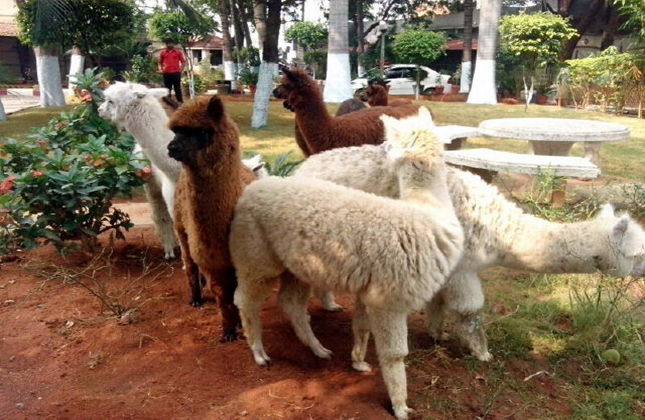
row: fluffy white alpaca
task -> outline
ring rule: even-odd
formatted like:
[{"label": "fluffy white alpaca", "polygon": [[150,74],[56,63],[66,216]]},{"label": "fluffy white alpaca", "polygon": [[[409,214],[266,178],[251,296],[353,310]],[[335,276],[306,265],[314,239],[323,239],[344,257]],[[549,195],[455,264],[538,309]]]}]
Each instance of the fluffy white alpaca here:
[{"label": "fluffy white alpaca", "polygon": [[[442,338],[443,320],[446,309],[457,313],[456,332],[479,360],[490,360],[485,333],[480,320],[480,312],[485,302],[478,272],[486,267],[501,266],[544,273],[586,273],[598,271],[618,276],[630,275],[641,276],[645,274],[645,233],[638,223],[626,215],[617,216],[610,205],[606,205],[596,219],[575,223],[553,223],[527,214],[476,175],[449,167],[447,179],[450,196],[465,233],[464,256],[443,290],[425,309],[431,335],[437,339]],[[400,194],[396,174],[388,168],[386,146],[363,146],[331,150],[308,158],[296,171],[295,177],[316,177],[382,196],[397,198]]]},{"label": "fluffy white alpaca", "polygon": [[[164,89],[150,89],[140,84],[116,82],[104,91],[105,100],[98,110],[101,117],[112,121],[123,128],[134,137],[141,151],[151,162],[153,177],[146,187],[146,194],[152,209],[152,216],[156,229],[164,248],[166,260],[175,257],[174,250],[178,245],[173,226],[175,187],[181,171],[181,164],[168,156],[167,146],[174,139],[174,133],[168,128],[169,116],[158,100],[169,93]],[[264,163],[259,159],[254,160],[245,166],[253,165],[259,170],[263,169]]]},{"label": "fluffy white alpaca", "polygon": [[239,279],[234,301],[239,308],[245,334],[257,364],[264,365],[271,362],[262,345],[259,308],[271,292],[276,279],[282,280],[278,301],[289,317],[299,339],[321,358],[331,358],[331,352],[322,346],[311,330],[306,305],[312,287],[356,294],[356,307],[353,320],[355,344],[352,354],[355,369],[368,370],[369,366],[364,361],[370,331],[374,334],[379,361],[396,418],[405,419],[410,411],[406,404],[407,392],[404,359],[407,354],[407,317],[410,312],[421,308],[437,294],[461,257],[464,236],[448,195],[441,144],[427,126],[431,118],[427,108],[421,108],[419,117],[400,121],[383,116],[389,150],[388,164],[397,175],[401,201],[376,196],[313,178],[264,178],[248,186],[239,201],[231,228],[230,251]]}]

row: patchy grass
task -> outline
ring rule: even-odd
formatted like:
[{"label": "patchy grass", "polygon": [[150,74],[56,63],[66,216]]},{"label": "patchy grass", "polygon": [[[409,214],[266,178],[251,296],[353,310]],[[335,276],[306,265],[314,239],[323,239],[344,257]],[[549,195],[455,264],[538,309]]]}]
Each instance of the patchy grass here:
[{"label": "patchy grass", "polygon": [[32,108],[9,115],[7,120],[0,123],[0,140],[8,137],[15,138],[19,138],[32,133],[33,128],[43,127],[51,118],[58,116],[62,111],[70,110],[74,106],[68,106],[64,107],[40,108]]}]

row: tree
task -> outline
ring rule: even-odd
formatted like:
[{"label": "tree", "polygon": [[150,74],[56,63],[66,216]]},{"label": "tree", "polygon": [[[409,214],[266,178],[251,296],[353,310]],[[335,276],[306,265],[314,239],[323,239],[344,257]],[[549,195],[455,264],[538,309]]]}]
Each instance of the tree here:
[{"label": "tree", "polygon": [[614,3],[618,6],[620,14],[626,18],[625,26],[628,28],[634,29],[640,43],[645,45],[645,0],[615,0]]},{"label": "tree", "polygon": [[215,28],[215,22],[200,16],[195,19],[191,19],[188,15],[178,10],[163,11],[157,10],[150,19],[149,24],[151,35],[159,40],[170,40],[174,43],[181,46],[188,63],[188,72],[190,91],[190,97],[194,97],[194,85],[192,60],[188,56],[188,48],[192,43],[201,38],[210,36]]},{"label": "tree", "polygon": [[[273,90],[273,80],[278,74],[278,64],[279,60],[278,43],[279,31],[281,23],[280,19],[281,15],[282,0],[266,0],[266,8],[260,7],[254,7],[254,16],[256,24],[260,21],[265,23],[265,32],[264,39],[260,40],[262,47],[262,61],[260,65],[256,95],[255,94],[253,112],[251,124],[253,128],[260,128],[267,125],[269,100]],[[264,2],[265,0],[256,0],[256,6],[258,2]],[[266,14],[262,17],[261,13],[264,9]]]},{"label": "tree", "polygon": [[285,40],[289,42],[295,42],[306,50],[310,50],[319,48],[325,44],[328,38],[328,30],[323,24],[310,22],[297,22],[284,32]]},{"label": "tree", "polygon": [[464,0],[464,26],[463,49],[461,67],[460,90],[461,93],[468,93],[470,89],[471,76],[472,72],[472,43],[473,21],[474,5],[473,0]]},{"label": "tree", "polygon": [[429,64],[446,53],[444,50],[447,39],[443,33],[429,31],[424,28],[419,27],[408,30],[397,35],[394,42],[393,50],[397,57],[402,62],[408,62],[416,65],[416,81],[415,98],[419,100],[421,67],[419,66]]},{"label": "tree", "polygon": [[[11,76],[8,68],[0,63],[0,85],[1,85],[10,81],[11,80]],[[0,100],[0,121],[3,121],[7,119],[4,107],[1,98]]]},{"label": "tree", "polygon": [[352,97],[348,37],[348,0],[330,0],[330,10],[329,27],[328,48],[326,81],[324,89],[324,101],[328,103],[339,103]]},{"label": "tree", "polygon": [[497,96],[495,78],[495,57],[497,46],[497,42],[498,26],[501,13],[502,0],[482,0],[481,3],[479,29],[477,57],[477,61],[474,73],[472,86],[468,98],[468,103],[479,104],[497,104]]},{"label": "tree", "polygon": [[[521,12],[517,15],[510,15],[501,19],[499,29],[502,41],[509,52],[519,58],[522,65],[523,78],[527,107],[533,94],[535,81],[534,76],[537,68],[557,63],[562,49],[564,42],[574,37],[577,33],[565,18],[547,12],[531,14]],[[530,82],[530,89],[527,85],[527,78]]]}]

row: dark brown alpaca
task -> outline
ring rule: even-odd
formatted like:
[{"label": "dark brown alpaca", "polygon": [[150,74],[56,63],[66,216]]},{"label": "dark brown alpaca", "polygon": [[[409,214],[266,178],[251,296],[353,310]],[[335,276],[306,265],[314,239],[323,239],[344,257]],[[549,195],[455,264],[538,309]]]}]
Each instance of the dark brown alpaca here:
[{"label": "dark brown alpaca", "polygon": [[389,90],[389,86],[385,87],[379,84],[373,84],[368,86],[361,96],[361,100],[365,101],[371,106],[394,106],[392,107],[407,105],[411,105],[412,101],[408,99],[395,99],[390,101],[388,97]]},{"label": "dark brown alpaca", "polygon": [[201,272],[217,299],[221,311],[223,328],[222,341],[231,341],[237,337],[236,329],[239,322],[239,314],[233,302],[233,295],[237,284],[235,272],[229,253],[228,240],[230,226],[237,201],[246,186],[256,178],[241,162],[238,128],[225,112],[222,102],[217,96],[200,98],[177,109],[170,119],[169,128],[175,132],[175,138],[168,146],[169,156],[181,162],[183,169],[176,186],[175,203],[175,227],[181,247],[183,261],[191,290],[191,304],[196,307],[202,304],[202,295],[200,277]]},{"label": "dark brown alpaca", "polygon": [[354,98],[343,101],[337,110],[335,116],[340,116],[346,114],[366,108],[366,105],[360,100]]},{"label": "dark brown alpaca", "polygon": [[296,133],[296,141],[306,156],[341,147],[359,146],[365,144],[381,144],[384,140],[384,128],[380,116],[385,114],[397,118],[403,118],[417,114],[419,106],[415,105],[396,107],[379,107],[367,108],[337,117],[330,116],[323,101],[322,94],[319,88],[315,83],[304,71],[297,69],[290,70],[285,69],[279,86],[274,93],[276,97],[285,99],[285,106],[293,109],[296,115],[296,130],[300,130],[301,138]]}]

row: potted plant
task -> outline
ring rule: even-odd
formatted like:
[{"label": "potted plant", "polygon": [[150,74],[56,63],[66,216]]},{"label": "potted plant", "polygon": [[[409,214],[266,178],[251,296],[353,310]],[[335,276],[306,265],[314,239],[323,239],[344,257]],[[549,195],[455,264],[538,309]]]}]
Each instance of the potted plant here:
[{"label": "potted plant", "polygon": [[441,83],[443,83],[442,74],[437,74],[435,81],[436,84],[435,89],[435,94],[438,95],[443,95],[444,91],[444,85]]},{"label": "potted plant", "polygon": [[40,85],[36,84],[32,86],[32,92],[33,96],[40,96],[40,91],[39,86]]},{"label": "potted plant", "polygon": [[238,74],[238,79],[239,83],[245,86],[249,87],[252,95],[254,95],[256,91],[257,87],[258,79],[258,73],[253,72],[248,68],[242,68]]},{"label": "potted plant", "polygon": [[8,89],[6,85],[0,84],[0,96],[4,96],[8,95]]}]

